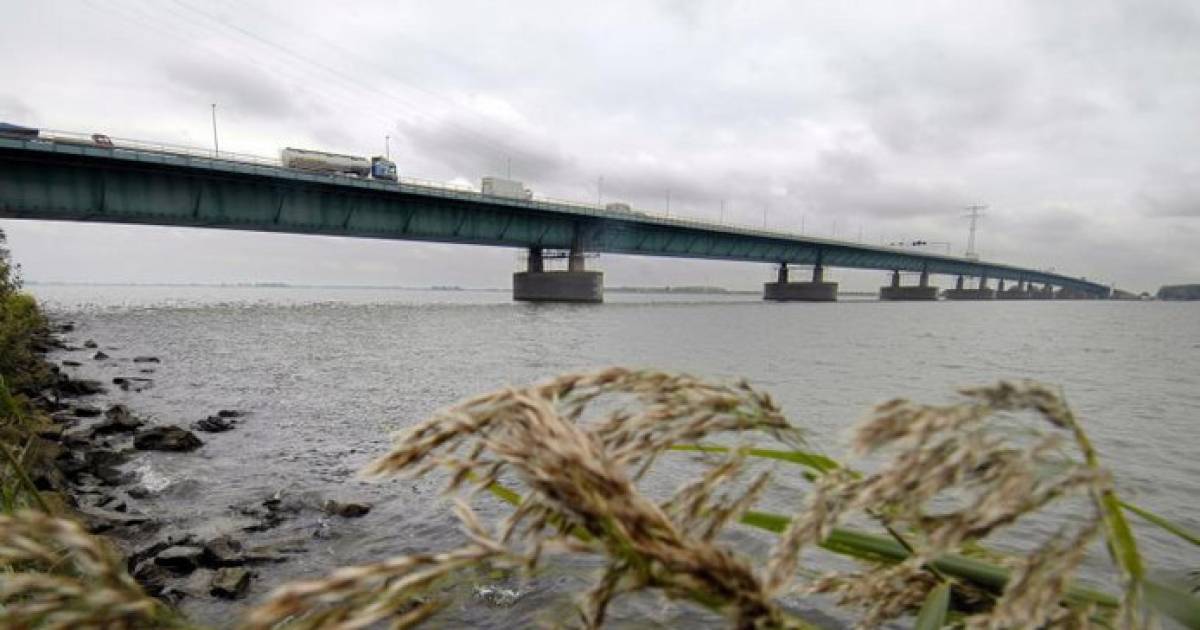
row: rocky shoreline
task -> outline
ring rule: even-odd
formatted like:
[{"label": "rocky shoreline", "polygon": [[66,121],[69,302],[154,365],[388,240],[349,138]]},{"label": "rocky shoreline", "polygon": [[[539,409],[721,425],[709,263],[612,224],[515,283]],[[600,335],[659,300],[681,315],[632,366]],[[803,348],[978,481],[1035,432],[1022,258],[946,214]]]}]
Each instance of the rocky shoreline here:
[{"label": "rocky shoreline", "polygon": [[[242,409],[217,409],[182,427],[180,423],[160,423],[141,416],[126,403],[110,401],[107,396],[113,389],[137,394],[153,388],[160,357],[143,355],[121,358],[119,348],[103,347],[90,338],[76,346],[69,341],[76,331],[74,322],[58,322],[36,348],[46,359],[51,378],[35,392],[26,392],[32,404],[50,420],[37,431],[42,455],[30,464],[29,477],[58,512],[75,516],[91,533],[103,535],[126,555],[126,568],[148,593],[174,606],[199,598],[234,600],[245,598],[262,572],[308,550],[304,535],[264,541],[250,539],[308,513],[321,519],[309,536],[321,538],[328,529],[324,519],[358,518],[369,513],[370,504],[285,495],[283,491],[228,506],[237,524],[230,531],[206,538],[194,532],[172,530],[170,516],[150,505],[157,489],[126,468],[152,450],[186,458],[207,444],[200,436],[234,431],[254,415]],[[90,361],[118,374],[104,381],[76,376]]]}]

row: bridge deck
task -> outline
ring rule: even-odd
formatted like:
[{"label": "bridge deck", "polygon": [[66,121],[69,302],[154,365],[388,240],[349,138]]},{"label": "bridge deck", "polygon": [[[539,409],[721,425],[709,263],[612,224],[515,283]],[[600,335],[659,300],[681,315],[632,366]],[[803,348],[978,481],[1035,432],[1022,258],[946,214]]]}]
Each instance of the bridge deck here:
[{"label": "bridge deck", "polygon": [[461,187],[409,180],[394,183],[290,170],[264,160],[254,162],[143,148],[89,146],[85,144],[0,137],[0,217],[203,227],[519,247],[570,248],[574,246],[597,252],[796,264],[822,264],[829,267],[913,271],[1046,283],[1092,294],[1107,294],[1108,287],[1081,279],[1004,264],[841,241],[632,212],[609,211],[597,206],[542,199],[522,200],[492,197]]}]

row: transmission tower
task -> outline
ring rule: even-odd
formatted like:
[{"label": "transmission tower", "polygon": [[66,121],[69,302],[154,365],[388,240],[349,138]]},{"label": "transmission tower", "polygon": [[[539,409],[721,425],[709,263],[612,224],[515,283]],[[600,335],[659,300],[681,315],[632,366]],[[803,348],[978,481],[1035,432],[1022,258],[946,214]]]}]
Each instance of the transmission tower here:
[{"label": "transmission tower", "polygon": [[975,238],[978,219],[981,218],[983,212],[989,206],[982,204],[970,205],[965,208],[968,212],[964,217],[970,219],[969,237],[965,255],[969,259],[978,259],[979,255],[975,250]]}]

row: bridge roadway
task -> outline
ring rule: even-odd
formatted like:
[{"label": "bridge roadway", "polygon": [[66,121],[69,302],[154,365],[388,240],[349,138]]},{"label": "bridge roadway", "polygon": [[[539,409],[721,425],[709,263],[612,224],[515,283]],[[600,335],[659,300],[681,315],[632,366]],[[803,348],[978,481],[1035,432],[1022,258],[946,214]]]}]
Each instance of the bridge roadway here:
[{"label": "bridge roadway", "polygon": [[[402,178],[399,183],[289,170],[269,161],[205,156],[202,151],[118,141],[111,148],[80,141],[0,137],[0,218],[148,224],[442,242],[529,249],[529,271],[514,274],[514,298],[525,299],[600,301],[602,294],[602,274],[583,269],[583,252],[591,252],[781,263],[780,282],[765,285],[767,299],[832,300],[836,293],[836,283],[823,282],[823,269],[831,267],[893,271],[893,286],[882,289],[883,299],[935,299],[936,291],[927,281],[930,274],[956,275],[961,289],[963,277],[979,278],[979,288],[958,291],[960,298],[991,297],[986,281],[1012,282],[1010,297],[1046,297],[1054,286],[1062,297],[1105,297],[1109,287],[1081,279],[1012,265],[633,212],[610,211],[598,206],[543,199],[523,200],[485,196],[469,188]],[[542,271],[542,251],[570,250],[569,272]],[[813,282],[789,282],[786,264],[814,265]],[[921,272],[922,288],[899,286],[901,272]]]}]

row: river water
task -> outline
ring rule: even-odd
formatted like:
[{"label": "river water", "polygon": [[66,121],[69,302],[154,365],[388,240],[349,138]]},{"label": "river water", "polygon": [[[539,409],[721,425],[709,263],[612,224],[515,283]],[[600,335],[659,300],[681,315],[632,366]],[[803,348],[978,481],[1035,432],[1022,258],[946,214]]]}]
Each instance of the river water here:
[{"label": "river water", "polygon": [[[207,445],[193,454],[143,453],[126,467],[156,492],[140,506],[166,521],[162,534],[189,531],[205,537],[231,531],[255,544],[296,538],[306,550],[281,564],[260,567],[249,600],[290,579],[322,575],[335,566],[367,562],[398,553],[449,548],[460,539],[435,481],[361,482],[353,473],[389,445],[389,434],[467,396],[568,372],[609,365],[647,366],[722,379],[745,378],[774,395],[794,422],[811,430],[812,441],[833,456],[844,454],[846,431],[873,404],[899,395],[929,402],[949,402],[958,386],[1029,377],[1062,386],[1127,496],[1194,530],[1200,530],[1200,460],[1196,432],[1200,403],[1200,305],[1184,303],[1090,302],[897,303],[773,304],[746,295],[702,296],[609,294],[604,305],[533,305],[512,303],[507,292],[302,288],[75,286],[29,286],[56,317],[77,322],[71,343],[94,338],[113,358],[95,362],[82,352],[59,353],[52,358],[81,360],[76,376],[101,379],[138,374],[133,355],[159,356],[150,390],[109,394],[155,422],[185,425],[226,407],[251,413],[233,432],[201,435]],[[569,613],[564,595],[584,584],[575,564],[524,583],[512,577],[480,575],[443,617],[448,626],[522,627]],[[279,491],[310,508],[326,498],[369,501],[375,509],[363,519],[326,518],[313,509],[271,531],[243,535],[237,507],[259,502]],[[666,605],[642,596],[615,608],[616,627],[679,627],[713,620],[687,606]],[[1192,551],[1138,522],[1143,549],[1156,569],[1175,576],[1200,565]],[[220,601],[194,596],[182,605],[196,620],[227,626],[235,609]],[[501,607],[473,595],[474,587],[518,589],[516,604]],[[767,542],[753,534],[746,535],[747,549],[762,550]]]}]

